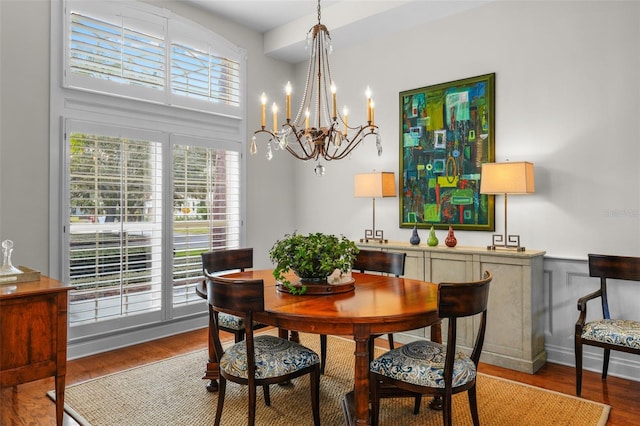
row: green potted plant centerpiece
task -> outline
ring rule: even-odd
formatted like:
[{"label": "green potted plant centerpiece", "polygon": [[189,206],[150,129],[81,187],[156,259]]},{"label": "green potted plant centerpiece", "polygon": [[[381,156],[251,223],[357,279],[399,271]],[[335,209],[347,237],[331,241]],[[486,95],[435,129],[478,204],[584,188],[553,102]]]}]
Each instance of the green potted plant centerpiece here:
[{"label": "green potted plant centerpiece", "polygon": [[[307,290],[307,283],[327,283],[327,278],[337,270],[341,273],[348,273],[353,267],[358,249],[354,242],[342,236],[320,233],[312,233],[305,235],[294,232],[277,241],[269,252],[270,259],[276,265],[273,271],[273,276],[292,294],[304,294]],[[300,279],[300,285],[296,286],[291,283],[284,274],[291,269]]]}]

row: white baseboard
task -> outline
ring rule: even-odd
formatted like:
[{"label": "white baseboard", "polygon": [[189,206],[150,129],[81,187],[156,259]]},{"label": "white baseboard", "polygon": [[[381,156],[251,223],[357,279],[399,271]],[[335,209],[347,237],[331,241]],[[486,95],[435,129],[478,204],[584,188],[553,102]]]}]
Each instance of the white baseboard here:
[{"label": "white baseboard", "polygon": [[117,333],[105,335],[101,335],[69,341],[67,349],[67,359],[70,360],[129,346],[173,335],[206,327],[208,326],[208,313],[205,312],[203,315],[172,321],[150,326],[148,325],[123,331]]}]

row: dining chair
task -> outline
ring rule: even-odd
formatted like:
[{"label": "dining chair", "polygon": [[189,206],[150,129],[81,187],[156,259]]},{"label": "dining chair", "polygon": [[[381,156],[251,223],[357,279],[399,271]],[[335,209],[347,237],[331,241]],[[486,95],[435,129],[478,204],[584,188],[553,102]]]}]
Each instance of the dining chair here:
[{"label": "dining chair", "polygon": [[[361,249],[357,255],[352,269],[361,273],[368,272],[376,272],[390,274],[399,277],[404,275],[406,253],[394,252],[378,250],[367,250]],[[320,335],[321,345],[321,371],[324,375],[327,353],[327,335]],[[374,341],[379,335],[372,335],[369,344],[370,354],[373,355]],[[389,348],[394,349],[393,333],[388,335]]]},{"label": "dining chair", "polygon": [[[254,314],[264,311],[264,284],[262,279],[233,279],[214,276],[205,271],[207,282],[208,301],[214,313],[214,321],[217,322],[220,313],[224,313],[241,317],[245,328],[245,339],[237,343],[225,350],[221,343],[219,328],[214,327],[213,340],[215,351],[215,360],[219,367],[219,378],[218,399],[214,425],[220,426],[225,397],[227,380],[248,386],[248,426],[254,425],[256,416],[257,387],[262,386],[266,406],[270,406],[269,384],[286,383],[295,378],[309,374],[312,412],[314,425],[320,426],[319,396],[320,372],[320,362],[318,354],[312,350],[295,342],[271,335],[254,335]],[[294,408],[300,410],[300,406]]]},{"label": "dining chair", "polygon": [[[209,272],[209,274],[235,271],[237,270],[242,271],[253,267],[253,248],[241,248],[237,249],[215,250],[201,254],[203,272]],[[242,317],[222,313],[219,315],[218,328],[234,335],[234,339],[236,343],[244,340],[245,327]],[[254,323],[254,329],[266,327],[264,324]]]},{"label": "dining chair", "polygon": [[[479,426],[476,392],[476,384],[477,368],[484,341],[489,291],[489,285],[492,280],[492,276],[487,270],[480,281],[438,284],[438,306],[440,319],[448,319],[447,344],[423,340],[415,341],[389,351],[370,362],[370,378],[372,413],[372,424],[377,425],[379,420],[380,398],[411,396],[415,398],[414,414],[418,414],[422,395],[434,395],[442,398],[443,424],[448,426],[452,425],[452,395],[460,392],[467,391],[472,420],[475,426]],[[475,343],[470,356],[456,349],[457,325],[459,318],[469,317],[480,313]]]},{"label": "dining chair", "polygon": [[[635,257],[593,254],[588,254],[589,276],[600,278],[600,289],[580,298],[577,303],[577,308],[580,312],[575,328],[574,342],[575,346],[576,392],[577,396],[581,396],[582,380],[583,345],[587,345],[604,348],[602,380],[606,380],[610,355],[611,350],[640,355],[640,322],[628,319],[618,318],[612,318],[608,304],[607,283],[613,280],[640,281],[640,258]],[[597,318],[587,321],[587,302],[598,298],[601,300],[602,318]]]}]

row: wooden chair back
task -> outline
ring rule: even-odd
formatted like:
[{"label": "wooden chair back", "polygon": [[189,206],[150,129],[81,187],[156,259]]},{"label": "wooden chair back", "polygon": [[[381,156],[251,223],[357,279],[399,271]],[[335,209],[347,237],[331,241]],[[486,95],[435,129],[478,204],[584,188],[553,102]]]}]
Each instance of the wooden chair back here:
[{"label": "wooden chair back", "polygon": [[[264,311],[264,285],[262,279],[246,280],[230,279],[212,275],[208,271],[204,271],[207,282],[207,299],[212,310],[216,313],[225,313],[243,318],[245,326],[245,340],[247,341],[248,351],[253,342],[253,313]],[[223,352],[219,332],[215,332],[212,336],[214,340],[215,350],[218,360]],[[219,328],[217,322],[218,315],[214,315],[215,326],[213,329],[217,331]]]},{"label": "wooden chair back", "polygon": [[482,280],[469,282],[453,283],[444,282],[439,284],[438,296],[439,316],[442,318],[457,318],[475,315],[486,311],[488,302],[489,287],[492,277],[487,270]]},{"label": "wooden chair back", "polygon": [[479,327],[477,331],[476,339],[472,353],[471,358],[477,367],[483,345],[486,328],[486,319],[490,285],[492,278],[491,272],[485,271],[483,278],[478,281],[451,283],[444,282],[439,284],[438,295],[438,306],[440,318],[449,318],[447,336],[447,357],[446,362],[452,362],[449,370],[445,365],[445,373],[453,374],[453,362],[456,351],[457,319],[474,315],[481,314]]},{"label": "wooden chair back", "polygon": [[203,271],[208,271],[209,273],[236,270],[244,271],[246,269],[253,268],[253,248],[242,248],[238,249],[216,250],[204,253],[201,254]]},{"label": "wooden chair back", "polygon": [[611,319],[608,305],[607,288],[607,279],[614,279],[636,281],[640,281],[640,258],[636,257],[620,256],[596,254],[588,254],[589,276],[600,278],[601,303],[604,319]]},{"label": "wooden chair back", "polygon": [[[238,249],[215,250],[201,254],[202,262],[202,267],[205,278],[197,287],[196,292],[202,297],[208,297],[207,292],[207,283],[206,276],[218,273],[237,270],[242,271],[253,267],[253,248],[242,248]],[[245,338],[245,331],[237,321],[233,318],[226,315],[220,319],[217,312],[213,311],[210,304],[209,308],[210,320],[210,328],[215,321],[216,328],[233,334],[235,342],[239,342]],[[256,323],[252,325],[256,329],[266,327],[266,325]],[[215,390],[217,386],[213,380],[208,387],[211,390]],[[240,311],[240,314],[233,316],[242,318],[244,313]],[[212,336],[209,337],[210,345],[213,345]],[[223,320],[227,320],[226,324]]]},{"label": "wooden chair back", "polygon": [[393,252],[377,250],[360,250],[356,257],[354,264],[353,269],[362,272],[375,272],[388,273],[396,276],[397,277],[404,275],[406,255],[406,253]]}]

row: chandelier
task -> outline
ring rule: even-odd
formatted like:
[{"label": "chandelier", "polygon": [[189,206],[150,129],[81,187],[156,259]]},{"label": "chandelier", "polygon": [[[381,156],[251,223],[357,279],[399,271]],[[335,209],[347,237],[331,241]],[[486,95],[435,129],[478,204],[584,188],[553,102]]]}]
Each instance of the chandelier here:
[{"label": "chandelier", "polygon": [[307,34],[307,49],[311,50],[305,86],[300,106],[293,120],[291,114],[291,99],[292,87],[289,81],[285,88],[285,122],[278,126],[278,107],[276,103],[272,103],[273,128],[268,130],[266,120],[267,98],[264,92],[261,97],[261,128],[255,131],[250,144],[250,153],[254,156],[257,152],[256,140],[259,133],[268,135],[266,158],[271,161],[274,151],[285,150],[299,160],[314,160],[318,162],[315,168],[315,174],[323,175],[325,170],[320,160],[339,160],[349,156],[356,147],[369,135],[375,135],[378,155],[382,154],[381,138],[374,122],[374,103],[368,86],[366,92],[367,124],[352,127],[348,123],[348,111],[345,105],[341,114],[337,109],[336,86],[332,77],[328,57],[332,50],[331,39],[326,26],[321,23],[321,15],[320,0],[318,0],[317,11],[318,23],[311,28]]}]

